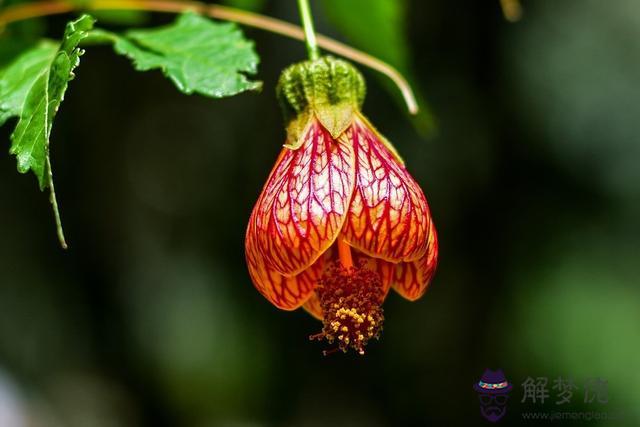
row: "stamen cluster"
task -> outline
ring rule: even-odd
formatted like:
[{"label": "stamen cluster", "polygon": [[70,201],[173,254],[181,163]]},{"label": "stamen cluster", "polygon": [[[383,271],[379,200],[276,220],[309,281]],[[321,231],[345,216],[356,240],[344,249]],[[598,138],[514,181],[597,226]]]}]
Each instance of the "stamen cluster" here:
[{"label": "stamen cluster", "polygon": [[373,338],[378,339],[381,333],[384,318],[381,304],[384,298],[381,279],[377,273],[366,268],[362,265],[346,268],[336,263],[329,268],[316,287],[324,317],[324,324],[322,332],[311,337],[311,339],[325,339],[330,343],[336,342],[339,350],[346,352],[350,347],[362,355],[369,340]]}]

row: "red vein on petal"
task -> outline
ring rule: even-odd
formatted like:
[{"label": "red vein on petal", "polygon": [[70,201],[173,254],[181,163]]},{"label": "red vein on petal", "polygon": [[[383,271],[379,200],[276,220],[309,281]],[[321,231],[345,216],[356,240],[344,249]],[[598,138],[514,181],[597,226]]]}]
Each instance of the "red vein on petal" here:
[{"label": "red vein on petal", "polygon": [[353,149],[345,143],[333,140],[329,134],[318,122],[314,122],[308,129],[305,140],[297,150],[284,149],[254,209],[258,246],[267,266],[286,276],[292,276],[298,274],[310,265],[325,251],[331,246],[342,228],[354,186]]},{"label": "red vein on petal", "polygon": [[311,266],[295,276],[286,277],[268,266],[265,262],[257,243],[256,229],[253,221],[250,221],[245,242],[245,254],[250,276],[257,290],[267,299],[278,308],[286,310],[293,310],[298,308],[308,300],[312,294],[316,284],[320,277],[328,259],[328,255],[321,257]]},{"label": "red vein on petal", "polygon": [[353,143],[356,169],[356,184],[351,202],[348,216],[343,231],[346,239],[354,247],[368,255],[393,262],[410,261],[420,258],[427,249],[427,232],[430,221],[430,213],[426,199],[421,189],[404,167],[384,144],[376,132],[363,121],[357,119],[343,137]]},{"label": "red vein on petal", "polygon": [[427,252],[419,259],[411,262],[402,262],[395,265],[391,265],[392,271],[392,275],[391,279],[393,288],[403,297],[410,300],[416,300],[422,296],[426,291],[435,273],[438,259],[438,243],[437,236],[433,222],[431,222],[429,232],[429,243]]}]

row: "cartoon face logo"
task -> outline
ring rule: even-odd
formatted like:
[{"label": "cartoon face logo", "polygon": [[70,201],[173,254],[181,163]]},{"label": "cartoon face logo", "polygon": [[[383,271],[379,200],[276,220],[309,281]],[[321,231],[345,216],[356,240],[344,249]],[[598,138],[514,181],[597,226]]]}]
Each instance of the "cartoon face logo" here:
[{"label": "cartoon face logo", "polygon": [[480,404],[480,413],[486,419],[491,422],[496,422],[502,418],[506,412],[506,406],[508,399],[508,392],[512,389],[512,385],[507,381],[503,372],[501,369],[494,371],[486,369],[479,381],[473,385],[474,390],[478,393]]}]

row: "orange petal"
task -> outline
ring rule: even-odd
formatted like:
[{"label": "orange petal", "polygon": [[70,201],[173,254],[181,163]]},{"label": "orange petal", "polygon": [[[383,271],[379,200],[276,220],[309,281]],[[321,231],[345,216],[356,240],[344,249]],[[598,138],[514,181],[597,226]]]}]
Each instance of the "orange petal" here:
[{"label": "orange petal", "polygon": [[395,155],[391,152],[377,132],[363,117],[358,117],[342,137],[353,143],[356,160],[356,185],[343,231],[348,242],[354,247],[368,255],[395,263],[403,261],[412,261],[421,258],[427,250],[428,238],[428,231],[431,221],[430,211],[425,197],[421,189]]},{"label": "orange petal", "polygon": [[323,313],[322,309],[318,295],[314,292],[306,302],[304,303],[303,308],[310,314],[314,317],[319,320],[323,320]]},{"label": "orange petal", "polygon": [[431,226],[430,228],[428,249],[424,256],[415,261],[409,262],[403,262],[393,265],[392,286],[400,295],[409,300],[413,301],[419,299],[425,292],[435,272],[438,258],[438,242],[435,227]]},{"label": "orange petal", "polygon": [[250,276],[255,286],[260,293],[279,309],[292,310],[299,308],[312,295],[314,288],[322,273],[327,257],[321,257],[307,269],[294,276],[286,277],[267,265],[257,244],[257,236],[252,222],[250,222],[245,241],[245,254]]},{"label": "orange petal", "polygon": [[339,234],[344,222],[354,187],[354,155],[352,147],[347,143],[333,140],[331,136],[314,118],[304,131],[305,137],[299,148],[293,150],[288,148],[283,149],[255,207],[250,221],[256,232],[257,250],[256,256],[261,257],[263,262],[273,270],[285,276],[294,276],[306,269],[328,249]]}]

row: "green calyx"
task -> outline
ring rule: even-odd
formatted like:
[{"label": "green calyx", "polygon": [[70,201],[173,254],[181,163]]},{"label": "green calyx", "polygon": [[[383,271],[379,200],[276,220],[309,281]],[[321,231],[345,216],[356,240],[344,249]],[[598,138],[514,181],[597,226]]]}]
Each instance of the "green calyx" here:
[{"label": "green calyx", "polygon": [[336,138],[348,127],[351,122],[354,112],[359,111],[365,98],[366,88],[364,78],[358,70],[348,62],[329,56],[325,56],[315,60],[310,60],[294,64],[284,70],[281,75],[277,87],[277,95],[283,109],[286,122],[289,128],[290,145],[295,145],[300,133],[313,114],[329,132]]}]

